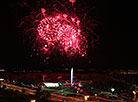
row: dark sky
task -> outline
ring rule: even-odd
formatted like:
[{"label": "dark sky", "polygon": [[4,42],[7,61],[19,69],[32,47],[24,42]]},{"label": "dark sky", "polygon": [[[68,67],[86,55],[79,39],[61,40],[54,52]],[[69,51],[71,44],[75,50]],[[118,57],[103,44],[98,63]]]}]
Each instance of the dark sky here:
[{"label": "dark sky", "polygon": [[[137,5],[135,2],[122,0],[95,0],[96,12],[97,18],[103,25],[103,30],[100,35],[100,39],[99,44],[95,46],[95,48],[90,50],[91,54],[89,53],[88,59],[77,61],[73,61],[72,64],[73,65],[77,67],[84,68],[88,67],[91,68],[100,68],[101,70],[105,68],[114,68],[118,69],[125,68],[123,69],[132,68],[138,68],[138,56],[137,51],[138,53],[137,47],[138,49],[137,42],[138,44],[137,37],[138,32],[137,29],[138,20],[137,13]],[[66,63],[64,60],[64,65],[60,64],[62,63],[61,61],[59,65],[56,61],[58,60],[50,60],[49,65],[46,64],[41,62],[42,60],[38,58],[35,57],[32,59],[28,56],[25,48],[22,44],[20,40],[21,39],[18,33],[17,26],[18,21],[17,12],[17,4],[16,6],[17,1],[10,0],[2,3],[1,4],[1,25],[0,48],[1,46],[0,53],[0,61],[1,59],[0,65],[3,66],[9,67],[18,66],[25,66],[27,65],[32,66],[36,64],[37,67],[41,66],[42,67],[47,67],[48,65],[48,68],[53,67],[60,67],[60,66],[64,67],[69,66],[70,62]],[[65,60],[68,61],[70,60]]]}]

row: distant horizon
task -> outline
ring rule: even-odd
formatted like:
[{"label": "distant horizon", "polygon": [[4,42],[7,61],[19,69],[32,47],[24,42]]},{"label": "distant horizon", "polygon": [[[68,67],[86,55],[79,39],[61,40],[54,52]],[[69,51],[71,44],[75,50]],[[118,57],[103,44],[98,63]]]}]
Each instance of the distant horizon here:
[{"label": "distant horizon", "polygon": [[[13,71],[27,71],[25,72],[33,71],[31,72],[35,71],[33,72],[37,71],[35,72],[39,71],[37,72],[41,71],[40,72],[46,71],[53,72],[58,72],[56,73],[61,72],[69,72],[69,74],[72,67],[67,67],[63,68],[64,67],[59,68],[61,67],[54,68],[54,67],[49,69],[47,68],[42,67],[44,68],[35,67],[37,68],[29,67],[10,67],[12,66],[8,67],[0,66],[0,70],[4,70],[3,72],[6,71],[10,71],[8,72]],[[126,67],[112,68],[114,67],[106,68],[102,68],[102,70],[100,66],[100,68],[88,67],[83,68],[85,67],[81,68],[82,67],[73,67],[74,68],[74,72],[83,72],[81,73],[86,72],[101,72],[112,71],[110,72],[115,71],[122,71],[120,70],[124,71],[122,70],[126,71],[133,70],[138,70],[138,68],[134,67],[133,68],[131,67]],[[0,71],[1,72],[3,71]]]}]

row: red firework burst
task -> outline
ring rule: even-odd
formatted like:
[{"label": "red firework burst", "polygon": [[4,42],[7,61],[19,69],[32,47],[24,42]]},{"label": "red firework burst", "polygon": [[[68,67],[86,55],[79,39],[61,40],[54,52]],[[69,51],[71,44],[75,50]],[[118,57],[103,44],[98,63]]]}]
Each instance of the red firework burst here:
[{"label": "red firework burst", "polygon": [[[37,51],[41,53],[41,55],[45,55],[48,56],[53,53],[60,53],[60,55],[67,55],[67,57],[79,56],[83,57],[87,55],[87,51],[89,43],[88,44],[88,39],[92,38],[94,37],[88,35],[91,35],[87,33],[90,33],[95,34],[94,31],[87,26],[84,25],[88,24],[84,19],[86,17],[82,17],[82,19],[78,19],[80,18],[76,16],[76,8],[73,7],[75,0],[72,1],[72,5],[71,6],[69,2],[64,2],[64,4],[58,1],[53,1],[52,3],[46,2],[47,0],[43,2],[43,5],[48,5],[47,7],[43,6],[37,11],[36,12],[34,11],[28,16],[24,17],[24,19],[22,19],[20,24],[19,27],[24,28],[24,32],[31,41],[32,43],[33,41],[33,48],[35,52],[37,48]],[[34,8],[29,5],[30,4],[24,3],[28,6],[32,8]],[[88,23],[91,25],[93,25],[92,23]],[[60,9],[64,9],[64,11],[62,10]],[[91,40],[95,41],[93,39],[90,40],[93,41]],[[41,4],[40,1],[39,4]]]},{"label": "red firework burst", "polygon": [[[42,19],[38,25],[37,29],[38,33],[37,37],[38,37],[39,42],[42,44],[42,48],[39,49],[42,51],[42,49],[45,54],[49,54],[54,51],[57,50],[61,53],[59,54],[64,54],[64,51],[67,55],[68,56],[72,56],[76,54],[83,56],[87,55],[86,54],[86,50],[88,46],[87,45],[87,41],[85,37],[81,35],[81,31],[79,25],[79,20],[77,20],[74,18],[72,18],[71,22],[68,18],[68,15],[64,14],[63,15],[60,14],[56,15],[54,16],[56,17],[51,17],[45,16],[44,19]],[[43,8],[42,11],[44,10]]]}]

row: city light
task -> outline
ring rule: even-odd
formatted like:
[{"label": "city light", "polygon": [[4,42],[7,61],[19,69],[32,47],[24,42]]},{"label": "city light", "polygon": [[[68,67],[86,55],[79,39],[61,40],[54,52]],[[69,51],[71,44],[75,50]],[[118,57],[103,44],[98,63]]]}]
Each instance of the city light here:
[{"label": "city light", "polygon": [[48,83],[43,82],[43,84],[47,87],[59,87],[59,84],[57,83],[50,83],[46,82]]},{"label": "city light", "polygon": [[114,92],[116,90],[113,88],[111,88],[111,91]]},{"label": "city light", "polygon": [[84,96],[84,100],[87,101],[89,97],[90,96]]},{"label": "city light", "polygon": [[0,78],[0,81],[4,81],[4,79],[2,78]]},{"label": "city light", "polygon": [[136,93],[137,92],[133,91],[133,94],[136,95]]},{"label": "city light", "polygon": [[34,100],[29,101],[32,102],[36,102],[36,100],[32,99]]}]

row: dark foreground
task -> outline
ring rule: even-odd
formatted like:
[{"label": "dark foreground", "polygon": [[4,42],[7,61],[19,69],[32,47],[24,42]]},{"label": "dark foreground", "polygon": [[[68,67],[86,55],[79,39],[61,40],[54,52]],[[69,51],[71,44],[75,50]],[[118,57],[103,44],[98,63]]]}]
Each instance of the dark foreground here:
[{"label": "dark foreground", "polygon": [[42,98],[43,99],[41,99],[36,96],[22,94],[16,91],[10,90],[6,90],[0,89],[0,102],[51,102],[53,101],[49,101]]}]

